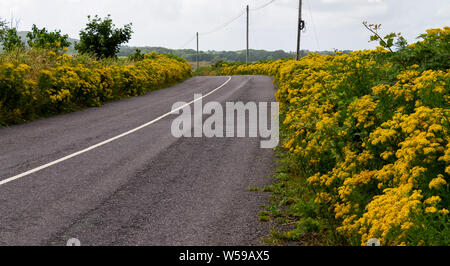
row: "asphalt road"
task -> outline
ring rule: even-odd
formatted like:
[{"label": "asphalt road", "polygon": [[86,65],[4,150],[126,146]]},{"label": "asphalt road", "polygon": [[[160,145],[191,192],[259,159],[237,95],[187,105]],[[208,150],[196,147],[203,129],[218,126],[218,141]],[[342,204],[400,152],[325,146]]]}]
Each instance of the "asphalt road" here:
[{"label": "asphalt road", "polygon": [[[172,104],[179,101],[192,102],[195,93],[208,93],[226,82],[229,77],[195,77],[173,87],[153,92],[146,95],[110,103],[100,108],[91,108],[77,112],[0,129],[0,245],[65,245],[69,238],[78,238],[82,245],[261,245],[260,238],[268,234],[270,225],[258,221],[257,215],[269,195],[262,192],[249,192],[249,186],[263,186],[272,183],[271,175],[274,170],[274,150],[260,148],[260,138],[174,138],[170,131],[172,122],[176,115],[169,115],[137,131],[98,147],[30,174],[14,179],[10,178],[78,152],[140,126],[171,111]],[[274,101],[274,91],[271,78],[262,76],[234,76],[228,83],[202,100],[204,104],[209,101],[225,102]]]}]

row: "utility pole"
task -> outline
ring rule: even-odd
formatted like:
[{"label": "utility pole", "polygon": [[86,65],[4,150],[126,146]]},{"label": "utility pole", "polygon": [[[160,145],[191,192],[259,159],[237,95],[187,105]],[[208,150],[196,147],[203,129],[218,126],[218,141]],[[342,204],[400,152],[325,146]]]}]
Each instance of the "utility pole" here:
[{"label": "utility pole", "polygon": [[199,67],[199,35],[197,31],[196,35],[197,41],[197,47],[196,60],[197,68],[196,68],[198,71]]},{"label": "utility pole", "polygon": [[304,26],[304,22],[302,19],[302,0],[299,0],[299,9],[298,24],[298,28],[297,45],[297,49],[296,60],[299,60],[300,56],[300,44],[301,34],[301,30],[303,30]]},{"label": "utility pole", "polygon": [[247,15],[246,32],[246,65],[250,64],[249,63],[249,5],[247,5],[246,8]]}]

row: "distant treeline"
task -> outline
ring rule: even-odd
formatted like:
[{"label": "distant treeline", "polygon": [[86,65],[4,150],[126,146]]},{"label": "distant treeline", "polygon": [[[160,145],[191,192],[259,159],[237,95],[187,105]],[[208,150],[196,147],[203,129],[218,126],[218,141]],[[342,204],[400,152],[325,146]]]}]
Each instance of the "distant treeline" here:
[{"label": "distant treeline", "polygon": [[[144,54],[155,52],[161,54],[173,54],[183,58],[190,62],[196,62],[196,50],[192,49],[170,49],[162,47],[143,47],[121,46],[118,54],[116,55],[123,57],[127,57],[133,54],[138,49]],[[246,54],[244,49],[239,51],[199,51],[199,61],[214,62],[224,61],[229,62],[246,62]],[[288,52],[281,50],[271,51],[250,49],[250,61],[255,62],[271,60],[276,60],[286,58],[291,58],[296,56],[295,52]],[[74,48],[74,43],[79,40],[68,38],[70,45],[68,48],[68,54],[75,54],[77,53]],[[18,34],[24,42],[28,41],[26,37],[27,31],[18,32]],[[314,52],[326,55],[333,55],[335,51],[321,51],[317,52],[315,50]],[[301,56],[305,56],[313,51],[305,50],[301,50]],[[346,54],[352,52],[347,50],[342,52]]]},{"label": "distant treeline", "polygon": [[[181,57],[191,62],[196,61],[196,51],[193,49],[178,49],[178,50],[159,47],[136,47],[122,46],[117,56],[128,56],[134,53],[138,49],[144,54],[152,52],[163,54],[173,54]],[[245,62],[246,58],[245,50],[238,51],[199,51],[199,61],[218,62],[218,61],[237,62]],[[250,49],[250,61],[252,62],[281,59],[286,58],[291,58],[296,56],[295,52],[286,52],[282,50],[273,51],[259,50],[254,50]],[[333,55],[334,51],[321,51],[320,54]],[[300,55],[305,56],[312,51],[302,50]],[[350,51],[343,51],[346,53]]]}]

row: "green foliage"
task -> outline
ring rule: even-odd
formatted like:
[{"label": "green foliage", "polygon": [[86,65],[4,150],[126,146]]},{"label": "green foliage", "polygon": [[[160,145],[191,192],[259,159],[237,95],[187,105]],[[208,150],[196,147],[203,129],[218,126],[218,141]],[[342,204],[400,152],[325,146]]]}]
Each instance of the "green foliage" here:
[{"label": "green foliage", "polygon": [[[199,51],[199,62],[209,62],[213,64],[220,61],[233,62],[245,62],[246,59],[245,51]],[[173,54],[183,58],[190,62],[195,62],[197,53],[195,49],[171,49],[160,47],[138,47],[144,54],[152,52],[163,54]],[[257,62],[265,60],[274,60],[286,58],[291,58],[295,57],[295,52],[286,52],[282,50],[271,51],[250,49],[250,58],[251,62]],[[118,55],[121,56],[128,56],[135,52],[137,47],[122,46]],[[331,55],[335,53],[332,51],[322,51],[317,53]],[[310,51],[302,49],[301,54],[303,56],[307,55]],[[349,51],[345,51],[347,54]]]},{"label": "green foliage", "polygon": [[[425,70],[429,69],[436,70],[440,69],[445,70],[450,68],[450,35],[439,29],[428,29],[426,34],[421,34],[418,38],[423,40],[410,45],[409,45],[404,37],[399,33],[391,33],[382,38],[377,31],[381,30],[381,24],[369,24],[363,21],[363,25],[373,34],[370,38],[370,41],[378,41],[381,46],[391,51],[391,53],[386,55],[400,70],[405,70],[409,66],[418,64],[421,70]],[[396,52],[391,48],[395,47],[395,51]]]},{"label": "green foliage", "polygon": [[1,41],[3,37],[6,32],[7,28],[7,24],[6,21],[0,19],[0,41]]},{"label": "green foliage", "polygon": [[28,44],[31,48],[35,48],[50,49],[60,52],[68,48],[72,44],[68,40],[68,34],[62,35],[60,31],[48,32],[46,28],[39,29],[36,25],[32,25],[32,31],[27,33]]},{"label": "green foliage", "polygon": [[320,223],[316,220],[310,217],[308,217],[300,220],[297,224],[297,229],[302,232],[308,233],[319,232],[321,228],[321,227]]},{"label": "green foliage", "polygon": [[24,47],[24,43],[22,41],[20,36],[19,36],[16,28],[4,28],[2,34],[0,34],[0,41],[2,45],[4,50],[9,51],[13,50],[15,48],[22,48]]},{"label": "green foliage", "polygon": [[140,61],[144,59],[144,55],[140,49],[136,49],[134,53],[129,56],[128,59],[132,61]]},{"label": "green foliage", "polygon": [[436,29],[429,29],[426,34],[418,36],[423,40],[408,46],[404,45],[398,52],[397,55],[408,65],[412,65],[414,64],[419,65],[422,70],[430,69],[435,70],[445,70],[450,68],[450,34],[445,34],[442,30]]},{"label": "green foliage", "polygon": [[92,54],[98,58],[105,58],[116,57],[120,49],[120,45],[129,41],[133,32],[131,28],[131,23],[126,25],[122,28],[115,28],[115,27],[109,14],[106,18],[102,19],[97,16],[94,17],[88,16],[88,22],[85,29],[80,31],[80,42],[75,44],[75,49],[80,53]]},{"label": "green foliage", "polygon": [[383,38],[379,35],[378,30],[382,29],[381,28],[381,24],[369,24],[365,21],[364,20],[363,24],[369,31],[373,33],[374,34],[370,36],[370,41],[379,41],[379,45],[383,47],[392,51],[391,49],[394,45],[395,38],[401,38],[404,40],[403,37],[401,37],[401,33],[391,33],[387,35]]},{"label": "green foliage", "polygon": [[185,61],[187,60],[182,57],[178,56],[174,54],[169,54],[171,53],[165,55],[168,56],[166,57],[173,59],[174,59],[180,62],[187,62]]},{"label": "green foliage", "polygon": [[270,221],[270,217],[268,216],[263,215],[259,215],[259,220],[262,222],[266,222]]}]

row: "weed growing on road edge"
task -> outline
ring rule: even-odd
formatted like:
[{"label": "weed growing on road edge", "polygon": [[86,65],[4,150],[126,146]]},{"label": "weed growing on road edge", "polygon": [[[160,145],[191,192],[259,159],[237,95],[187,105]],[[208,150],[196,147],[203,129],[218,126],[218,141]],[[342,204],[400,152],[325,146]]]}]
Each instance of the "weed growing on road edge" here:
[{"label": "weed growing on road edge", "polygon": [[318,214],[318,209],[314,201],[314,193],[307,188],[306,180],[290,171],[288,165],[289,156],[280,149],[277,152],[280,166],[277,170],[273,177],[278,181],[265,189],[266,192],[271,192],[270,200],[271,204],[267,206],[263,206],[264,210],[259,213],[259,220],[271,223],[273,227],[270,236],[263,239],[263,243],[274,245],[290,244],[313,245],[327,245],[327,239],[332,239],[331,235],[335,228],[324,228],[318,219],[322,219]]}]

